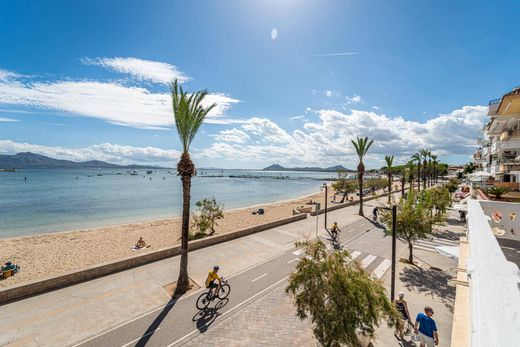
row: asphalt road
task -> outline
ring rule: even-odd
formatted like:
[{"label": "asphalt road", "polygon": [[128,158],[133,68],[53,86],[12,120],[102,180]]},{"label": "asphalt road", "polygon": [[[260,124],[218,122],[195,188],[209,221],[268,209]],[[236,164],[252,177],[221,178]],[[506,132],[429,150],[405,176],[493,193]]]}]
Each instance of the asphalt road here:
[{"label": "asphalt road", "polygon": [[[301,253],[295,248],[284,252],[252,267],[227,278],[232,290],[226,300],[214,300],[206,311],[200,311],[195,307],[198,296],[207,289],[201,289],[180,298],[132,320],[124,324],[93,337],[76,345],[84,347],[91,346],[176,346],[181,345],[199,334],[211,329],[213,324],[220,319],[245,306],[250,302],[286,280],[289,275],[293,270]],[[342,245],[351,251],[352,244],[365,244],[367,249],[361,251],[370,251],[370,246],[379,240],[383,232],[367,220],[363,219],[348,225],[340,226],[342,232],[340,236]],[[367,262],[367,271],[379,271],[381,277],[388,268],[370,266],[368,262],[373,262],[379,256],[367,256],[363,261]],[[129,302],[128,305],[138,305],[138,302]],[[362,253],[356,250],[355,255]]]}]

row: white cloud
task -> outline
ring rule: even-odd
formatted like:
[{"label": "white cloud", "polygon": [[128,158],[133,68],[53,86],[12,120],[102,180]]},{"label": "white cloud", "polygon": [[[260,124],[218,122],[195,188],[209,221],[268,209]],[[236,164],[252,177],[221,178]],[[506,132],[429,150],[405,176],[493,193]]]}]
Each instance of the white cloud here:
[{"label": "white cloud", "polygon": [[303,115],[296,115],[298,116],[293,116],[289,118],[290,120],[297,121],[307,122],[308,121],[307,118]]},{"label": "white cloud", "polygon": [[166,150],[154,147],[136,147],[105,143],[82,148],[68,148],[15,142],[8,140],[0,140],[0,153],[5,154],[14,154],[22,152],[31,152],[47,156],[58,159],[77,161],[100,160],[112,163],[121,164],[143,163],[166,164],[172,165],[176,163],[180,157],[180,152],[173,150]]},{"label": "white cloud", "polygon": [[219,135],[215,135],[215,139],[218,141],[225,142],[244,143],[251,138],[248,134],[241,130],[234,128],[230,129],[228,129],[220,131]]},{"label": "white cloud", "polygon": [[116,72],[128,74],[137,79],[142,81],[147,80],[155,83],[166,84],[170,84],[174,79],[178,79],[180,83],[187,81],[189,78],[179,71],[176,66],[168,63],[155,61],[146,60],[130,57],[120,57],[110,58],[105,57],[96,59],[87,58],[83,58],[82,62],[88,65],[94,65],[103,67]]},{"label": "white cloud", "polygon": [[333,93],[331,90],[327,90],[326,89],[325,94],[327,97],[332,97]]},{"label": "white cloud", "polygon": [[270,35],[272,40],[276,40],[278,36],[278,30],[277,28],[273,28],[271,31],[271,35]]},{"label": "white cloud", "polygon": [[352,97],[346,96],[347,102],[349,104],[354,103],[358,103],[362,102],[362,99],[360,95],[353,95]]},{"label": "white cloud", "polygon": [[0,69],[0,81],[5,81],[9,79],[23,77],[23,75],[10,71],[2,69]]},{"label": "white cloud", "polygon": [[419,149],[427,148],[442,156],[465,155],[471,153],[475,147],[475,141],[479,134],[486,118],[487,108],[483,106],[465,106],[448,114],[442,114],[425,122],[406,120],[401,117],[391,117],[373,112],[355,110],[345,113],[334,110],[316,110],[319,118],[318,122],[305,122],[302,129],[297,129],[290,134],[270,120],[263,118],[253,118],[241,128],[252,137],[249,142],[237,144],[215,143],[197,154],[202,157],[230,160],[236,165],[237,159],[259,163],[277,162],[290,165],[317,165],[322,166],[341,163],[354,168],[358,161],[350,140],[360,136],[367,136],[375,140],[367,158],[368,165],[381,167],[383,155],[394,154],[403,161]]},{"label": "white cloud", "polygon": [[1,117],[0,118],[0,122],[18,122],[18,120],[16,119]]},{"label": "white cloud", "polygon": [[[154,93],[143,87],[127,86],[119,83],[82,80],[82,81],[27,82],[15,81],[0,81],[0,104],[9,105],[26,106],[39,109],[47,109],[71,113],[77,115],[101,119],[114,124],[150,129],[161,129],[174,126],[170,95],[165,93]],[[214,102],[218,105],[208,114],[208,122],[213,121],[230,124],[222,119],[225,111],[239,101],[223,94],[210,94],[203,100],[207,106]]]}]

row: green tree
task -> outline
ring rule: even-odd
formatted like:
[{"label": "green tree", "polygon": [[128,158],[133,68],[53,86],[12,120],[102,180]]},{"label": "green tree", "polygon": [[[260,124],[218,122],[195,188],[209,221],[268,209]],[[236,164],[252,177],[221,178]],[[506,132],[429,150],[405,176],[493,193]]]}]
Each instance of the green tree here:
[{"label": "green tree", "polygon": [[455,193],[453,192],[457,191],[459,184],[459,180],[455,178],[452,178],[447,182],[445,186],[448,190],[451,193]]},{"label": "green tree", "polygon": [[[425,196],[412,190],[406,200],[401,198],[399,202],[396,224],[397,235],[401,238],[407,241],[409,249],[409,262],[413,265],[413,243],[417,240],[427,238],[431,233],[431,227],[434,223],[431,216],[431,208],[428,206],[429,202],[421,197]],[[381,213],[382,221],[387,225],[391,225],[392,221],[392,217],[391,212],[382,209]]]},{"label": "green tree", "polygon": [[340,346],[344,345],[359,346],[358,334],[372,337],[381,320],[385,320],[390,327],[397,327],[400,323],[399,316],[394,305],[388,298],[382,283],[373,279],[357,262],[350,260],[347,250],[329,252],[324,244],[320,240],[311,242],[300,242],[296,245],[305,250],[306,256],[302,257],[295,270],[290,276],[286,290],[294,299],[298,315],[302,320],[310,317],[314,326],[313,331],[316,338],[322,346]]},{"label": "green tree", "polygon": [[465,175],[470,174],[474,172],[474,166],[472,162],[470,162],[464,166],[463,173]]},{"label": "green tree", "polygon": [[181,250],[180,269],[175,294],[184,294],[189,288],[188,265],[188,246],[189,232],[191,179],[196,173],[195,166],[190,157],[189,152],[190,145],[208,113],[217,105],[215,104],[205,107],[202,103],[205,97],[208,93],[207,90],[198,91],[192,94],[185,92],[181,86],[179,86],[176,79],[171,86],[172,105],[174,118],[177,130],[182,146],[182,153],[181,158],[177,166],[177,173],[181,178],[183,190],[182,224],[181,241]]},{"label": "green tree", "polygon": [[437,162],[438,155],[432,154],[431,156],[433,163],[432,165],[433,173],[432,179],[435,185],[436,184],[439,182],[437,181],[438,175],[438,167],[437,167],[439,163],[438,164],[438,160]]},{"label": "green tree", "polygon": [[499,200],[503,197],[501,196],[505,194],[510,191],[509,190],[509,189],[505,187],[498,187],[494,186],[487,189],[486,192],[488,195],[492,195],[495,196],[496,199]]},{"label": "green tree", "polygon": [[440,215],[446,213],[448,207],[451,205],[452,201],[451,195],[449,191],[446,187],[439,186],[435,186],[430,189],[433,208],[436,210],[436,215]]},{"label": "green tree", "polygon": [[426,149],[422,149],[424,150],[420,150],[420,154],[423,161],[422,175],[423,181],[423,189],[426,189],[427,185],[427,165],[430,152]]},{"label": "green tree", "polygon": [[359,163],[357,168],[357,172],[359,189],[359,215],[364,217],[363,206],[363,178],[365,170],[365,166],[364,165],[363,160],[374,140],[369,141],[368,137],[360,138],[358,136],[356,141],[352,140],[351,141],[355,149],[359,159]]},{"label": "green tree", "polygon": [[388,188],[389,192],[388,199],[388,205],[389,203],[390,205],[392,196],[391,197],[392,191],[392,175],[393,165],[394,155],[391,156],[385,155],[386,169],[387,174],[388,178]]},{"label": "green tree", "polygon": [[335,192],[339,194],[344,194],[340,202],[342,203],[347,199],[348,201],[348,194],[355,192],[356,188],[356,184],[355,180],[348,178],[348,172],[345,170],[338,170],[337,172],[338,176],[338,180],[333,183],[332,186]]},{"label": "green tree", "polygon": [[190,238],[195,239],[201,238],[216,233],[215,228],[218,224],[217,225],[217,220],[224,217],[223,208],[223,204],[219,203],[214,199],[205,199],[201,200],[196,203],[196,207],[198,208],[198,212],[193,215],[193,223],[196,230]]},{"label": "green tree", "polygon": [[414,176],[415,166],[414,161],[410,160],[405,164],[406,168],[407,178],[408,176],[409,187],[409,191],[411,191],[413,190],[414,180]]}]

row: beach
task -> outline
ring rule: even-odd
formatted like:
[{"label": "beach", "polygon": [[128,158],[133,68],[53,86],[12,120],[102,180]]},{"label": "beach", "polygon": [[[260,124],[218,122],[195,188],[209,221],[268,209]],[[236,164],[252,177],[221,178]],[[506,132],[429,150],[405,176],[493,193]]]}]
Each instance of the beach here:
[{"label": "beach", "polygon": [[[181,223],[180,218],[173,218],[90,229],[51,233],[22,237],[0,239],[0,261],[4,262],[8,260],[14,261],[21,267],[21,271],[14,276],[0,281],[0,287],[5,287],[58,275],[95,265],[157,250],[166,247],[170,247],[180,243]],[[226,233],[292,216],[294,208],[306,205],[311,199],[324,205],[324,192],[317,193],[295,199],[224,211],[224,218],[219,220],[216,229],[216,234]],[[131,249],[141,236],[150,247],[136,251]],[[265,215],[251,214],[260,207],[264,208]],[[332,196],[329,189],[329,202]]]}]

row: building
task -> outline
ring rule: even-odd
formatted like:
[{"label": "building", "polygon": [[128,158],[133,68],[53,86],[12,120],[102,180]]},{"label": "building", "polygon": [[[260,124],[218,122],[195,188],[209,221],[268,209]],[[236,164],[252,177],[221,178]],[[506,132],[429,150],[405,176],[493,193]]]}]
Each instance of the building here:
[{"label": "building", "polygon": [[512,190],[518,190],[520,179],[520,87],[516,87],[511,92],[504,94],[500,99],[490,100],[488,114],[489,119],[483,130],[483,137],[476,141],[480,146],[473,155],[474,164],[477,168],[490,173],[494,176],[495,185],[507,187]]}]

